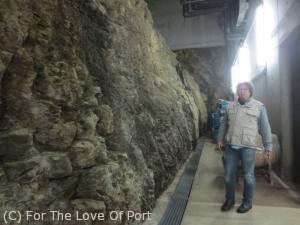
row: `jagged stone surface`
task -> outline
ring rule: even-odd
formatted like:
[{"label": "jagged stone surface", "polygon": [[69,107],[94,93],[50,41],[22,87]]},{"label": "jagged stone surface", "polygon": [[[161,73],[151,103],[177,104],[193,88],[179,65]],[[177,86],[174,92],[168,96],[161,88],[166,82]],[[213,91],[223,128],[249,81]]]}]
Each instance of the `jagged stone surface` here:
[{"label": "jagged stone surface", "polygon": [[[1,109],[0,136],[0,155],[1,159],[0,180],[0,214],[9,209],[32,210],[60,210],[68,212],[77,208],[81,210],[101,210],[107,213],[111,210],[134,210],[138,212],[149,210],[153,207],[156,198],[168,185],[193,148],[202,125],[206,122],[205,107],[198,89],[191,77],[181,77],[176,68],[177,62],[174,54],[169,51],[161,37],[153,30],[152,19],[145,3],[141,0],[77,0],[0,0],[0,47]],[[78,225],[87,223],[76,221],[34,221],[23,221],[23,224],[67,224]],[[88,224],[135,224],[129,221],[88,222]]]},{"label": "jagged stone surface", "polygon": [[228,99],[231,95],[230,91],[231,87],[230,76],[230,70],[227,65],[227,52],[225,47],[210,47],[212,48],[187,49],[175,51],[177,58],[181,63],[193,77],[199,86],[200,86],[201,90],[206,97],[206,105],[209,112],[213,111],[217,98]]}]

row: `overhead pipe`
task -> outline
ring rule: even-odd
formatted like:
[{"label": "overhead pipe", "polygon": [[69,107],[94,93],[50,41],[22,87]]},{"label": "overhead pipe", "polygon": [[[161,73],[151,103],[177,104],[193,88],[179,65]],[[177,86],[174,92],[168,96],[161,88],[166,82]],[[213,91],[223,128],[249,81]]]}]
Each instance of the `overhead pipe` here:
[{"label": "overhead pipe", "polygon": [[219,2],[217,3],[223,3],[225,4],[230,2],[232,0],[181,0],[181,4],[187,4],[198,3],[207,4]]},{"label": "overhead pipe", "polygon": [[200,15],[213,13],[223,11],[228,7],[228,4],[233,0],[181,0],[181,2],[183,9],[183,16],[186,17],[190,17]]}]

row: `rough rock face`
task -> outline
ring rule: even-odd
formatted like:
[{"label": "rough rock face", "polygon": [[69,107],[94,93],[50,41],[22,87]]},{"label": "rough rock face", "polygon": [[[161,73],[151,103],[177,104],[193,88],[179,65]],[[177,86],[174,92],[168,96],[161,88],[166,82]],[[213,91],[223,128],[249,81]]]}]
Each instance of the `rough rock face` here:
[{"label": "rough rock face", "polygon": [[225,47],[214,47],[212,48],[190,49],[178,50],[177,52],[176,50],[177,58],[193,77],[200,87],[202,92],[206,95],[207,99],[206,98],[207,107],[210,112],[215,105],[217,98],[228,99],[230,95],[230,74],[229,69],[227,65],[227,53]]},{"label": "rough rock face", "polygon": [[[32,210],[41,212],[49,209],[69,212],[73,210],[89,211],[134,210],[139,212],[151,209],[157,196],[163,191],[170,182],[179,167],[185,160],[194,146],[200,130],[206,120],[206,110],[198,87],[189,75],[182,76],[182,71],[176,69],[177,62],[173,53],[168,50],[161,38],[153,29],[151,16],[143,0],[0,0],[0,67],[1,89],[0,158],[0,214],[9,209]],[[44,221],[23,221],[21,225],[30,224],[131,224],[136,223],[128,220],[87,222],[73,221],[54,221],[46,217]]]}]

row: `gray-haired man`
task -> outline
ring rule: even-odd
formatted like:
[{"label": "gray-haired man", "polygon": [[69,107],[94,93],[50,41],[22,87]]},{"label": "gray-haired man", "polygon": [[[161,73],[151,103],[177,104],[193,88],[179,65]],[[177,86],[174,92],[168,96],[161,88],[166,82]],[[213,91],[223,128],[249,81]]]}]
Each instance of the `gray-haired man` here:
[{"label": "gray-haired man", "polygon": [[223,149],[224,145],[224,138],[226,143],[225,150],[225,172],[226,200],[222,206],[220,211],[228,211],[234,206],[235,200],[235,194],[236,172],[239,160],[240,162],[241,159],[244,173],[244,182],[243,201],[236,211],[239,213],[244,213],[248,211],[252,208],[252,202],[255,186],[255,175],[254,171],[255,167],[255,158],[256,150],[260,148],[259,143],[259,137],[261,134],[266,156],[269,157],[272,149],[272,141],[271,130],[266,110],[262,103],[252,98],[253,92],[253,85],[249,82],[244,82],[237,85],[238,101],[229,103],[225,116],[220,126],[217,141],[217,149]]}]

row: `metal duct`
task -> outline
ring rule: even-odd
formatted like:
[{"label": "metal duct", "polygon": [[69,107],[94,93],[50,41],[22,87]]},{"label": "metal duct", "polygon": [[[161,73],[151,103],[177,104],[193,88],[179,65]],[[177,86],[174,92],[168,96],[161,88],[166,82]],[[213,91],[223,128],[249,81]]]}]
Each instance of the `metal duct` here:
[{"label": "metal duct", "polygon": [[181,3],[183,7],[183,16],[185,17],[189,17],[198,15],[205,14],[213,13],[219,11],[223,11],[231,1],[232,0],[181,0]]}]

